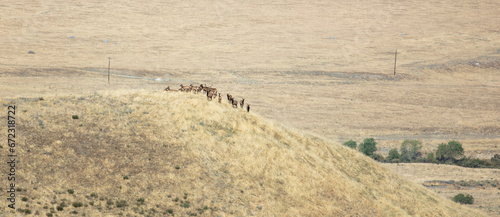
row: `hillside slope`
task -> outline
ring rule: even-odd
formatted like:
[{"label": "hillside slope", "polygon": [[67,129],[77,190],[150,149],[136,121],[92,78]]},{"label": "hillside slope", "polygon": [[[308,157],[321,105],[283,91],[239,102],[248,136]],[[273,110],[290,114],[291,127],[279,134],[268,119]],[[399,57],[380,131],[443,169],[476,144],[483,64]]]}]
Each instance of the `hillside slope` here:
[{"label": "hillside slope", "polygon": [[[240,108],[233,110],[224,98],[223,103],[209,102],[201,95],[156,91],[131,91],[127,92],[109,92],[83,96],[46,97],[30,99],[22,98],[0,101],[4,105],[16,105],[19,162],[16,184],[20,189],[16,206],[35,214],[57,213],[61,216],[68,216],[71,212],[91,216],[118,215],[131,216],[193,215],[204,216],[361,216],[483,216],[480,212],[441,197],[419,185],[402,179],[369,158],[342,146],[286,128]],[[6,201],[2,199],[1,213],[9,212]],[[8,171],[7,165],[2,164],[1,171]],[[7,179],[1,179],[2,186],[7,186]],[[7,132],[6,125],[0,129]],[[7,153],[6,146],[2,152]]]}]

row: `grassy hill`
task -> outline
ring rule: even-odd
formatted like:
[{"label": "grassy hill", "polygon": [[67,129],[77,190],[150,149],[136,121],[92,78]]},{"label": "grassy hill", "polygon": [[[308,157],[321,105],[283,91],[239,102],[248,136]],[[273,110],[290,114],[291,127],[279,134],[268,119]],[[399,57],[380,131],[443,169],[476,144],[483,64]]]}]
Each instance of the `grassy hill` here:
[{"label": "grassy hill", "polygon": [[[2,105],[16,105],[18,152],[19,158],[16,184],[18,188],[17,207],[43,216],[52,212],[56,216],[160,216],[172,214],[178,216],[364,216],[484,216],[480,212],[452,202],[421,186],[403,179],[362,154],[326,140],[289,129],[245,110],[231,108],[224,98],[222,104],[207,101],[202,95],[157,91],[114,91],[81,96],[56,96],[37,98],[2,99]],[[9,213],[6,200],[2,200],[1,213]],[[2,188],[8,185],[7,179],[1,179]],[[1,170],[8,171],[7,165],[2,163]],[[6,133],[7,127],[2,124],[1,131]],[[4,145],[2,153],[8,153]],[[5,121],[5,111],[1,117]]]}]

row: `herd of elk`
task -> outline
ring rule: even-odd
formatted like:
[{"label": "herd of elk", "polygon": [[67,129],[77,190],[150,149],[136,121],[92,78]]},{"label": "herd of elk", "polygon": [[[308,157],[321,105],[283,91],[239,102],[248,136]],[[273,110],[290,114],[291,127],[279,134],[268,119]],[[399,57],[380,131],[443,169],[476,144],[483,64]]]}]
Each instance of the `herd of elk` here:
[{"label": "herd of elk", "polygon": [[[207,94],[206,95],[208,101],[212,101],[212,100],[217,98],[218,95],[218,101],[220,104],[222,100],[221,93],[218,92],[216,88],[209,87],[206,85],[200,84],[200,86],[193,86],[192,84],[188,86],[185,86],[181,84],[180,86],[181,88],[177,90],[173,90],[168,86],[163,90],[167,91],[171,91],[175,92],[179,91],[184,92],[194,92],[195,94],[200,92],[202,91]],[[238,103],[238,100],[234,99],[232,95],[231,94],[227,94],[227,98],[229,103],[231,104],[233,108],[238,108],[239,103],[241,108],[244,108],[244,103],[245,99],[243,98]],[[248,113],[250,110],[250,106],[248,103],[246,107]]]}]

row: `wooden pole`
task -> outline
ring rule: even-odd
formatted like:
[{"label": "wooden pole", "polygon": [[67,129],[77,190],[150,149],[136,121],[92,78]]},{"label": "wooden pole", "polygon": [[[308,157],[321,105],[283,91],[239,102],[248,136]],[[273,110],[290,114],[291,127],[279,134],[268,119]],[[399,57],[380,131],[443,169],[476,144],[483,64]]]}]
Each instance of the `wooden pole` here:
[{"label": "wooden pole", "polygon": [[108,85],[110,82],[110,59],[112,58],[108,57],[109,61],[108,62]]},{"label": "wooden pole", "polygon": [[397,50],[396,48],[395,54],[395,58],[394,71],[394,76],[396,73],[396,68],[397,54]]}]

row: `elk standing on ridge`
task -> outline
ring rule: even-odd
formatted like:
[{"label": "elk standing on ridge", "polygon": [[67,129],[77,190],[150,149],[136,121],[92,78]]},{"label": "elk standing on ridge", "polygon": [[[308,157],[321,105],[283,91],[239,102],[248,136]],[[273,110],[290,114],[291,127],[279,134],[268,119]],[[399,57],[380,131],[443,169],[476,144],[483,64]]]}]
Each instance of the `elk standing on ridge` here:
[{"label": "elk standing on ridge", "polygon": [[243,98],[240,102],[240,107],[243,108],[244,102],[245,99]]}]

